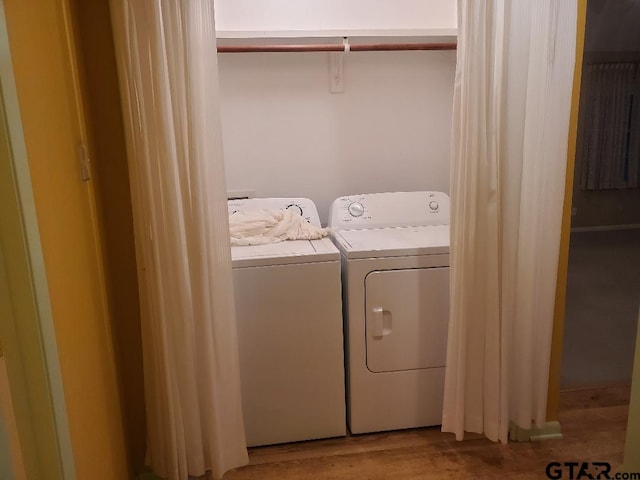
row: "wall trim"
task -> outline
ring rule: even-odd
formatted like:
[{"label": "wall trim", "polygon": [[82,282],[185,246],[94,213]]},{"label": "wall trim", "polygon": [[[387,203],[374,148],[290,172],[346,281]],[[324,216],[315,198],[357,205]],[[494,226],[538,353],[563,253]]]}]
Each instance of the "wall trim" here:
[{"label": "wall trim", "polygon": [[547,421],[543,427],[539,428],[534,426],[529,430],[523,429],[514,424],[511,424],[509,434],[509,438],[511,441],[522,442],[530,441],[531,442],[551,440],[562,439],[563,435],[561,431],[561,424],[557,421]]},{"label": "wall trim", "polygon": [[640,449],[640,313],[639,311],[635,355],[628,418],[624,459],[623,472],[627,472],[640,471],[640,457],[636,454]]},{"label": "wall trim", "polygon": [[621,225],[607,225],[601,226],[579,227],[571,228],[571,233],[591,232],[598,231],[626,230],[629,229],[640,229],[640,224],[625,224]]}]

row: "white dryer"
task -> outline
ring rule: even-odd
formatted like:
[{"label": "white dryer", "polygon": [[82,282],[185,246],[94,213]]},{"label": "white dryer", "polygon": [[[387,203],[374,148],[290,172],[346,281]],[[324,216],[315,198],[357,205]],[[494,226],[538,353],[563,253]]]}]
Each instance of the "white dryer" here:
[{"label": "white dryer", "polygon": [[[328,237],[318,240],[299,240],[252,246],[231,246],[237,320],[243,411],[248,446],[273,444],[346,435],[340,264],[340,254]],[[312,200],[301,198],[271,198],[261,199],[229,200],[229,214],[242,210],[278,209],[295,208],[312,224],[320,226],[317,210]]]},{"label": "white dryer", "polygon": [[347,363],[347,418],[351,433],[360,433],[408,428],[441,424],[449,308],[449,196],[440,192],[397,192],[346,196],[336,199],[331,206],[329,226],[335,228],[333,236],[342,256],[343,296]]}]

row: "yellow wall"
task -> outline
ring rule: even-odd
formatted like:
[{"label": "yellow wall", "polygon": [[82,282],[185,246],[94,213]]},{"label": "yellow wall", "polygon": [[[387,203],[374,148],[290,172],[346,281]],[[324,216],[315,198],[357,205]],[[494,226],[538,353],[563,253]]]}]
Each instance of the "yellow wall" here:
[{"label": "yellow wall", "polygon": [[[9,45],[4,24],[4,13],[0,8],[0,41],[2,52],[0,71],[1,94],[0,103],[0,339],[6,360],[8,387],[3,393],[11,397],[0,398],[0,406],[13,411],[19,438],[19,445],[12,445],[12,450],[17,447],[24,459],[24,472],[29,478],[47,480],[63,480],[65,470],[70,471],[68,446],[59,438],[66,433],[64,417],[56,426],[56,407],[64,403],[52,390],[60,385],[59,376],[52,376],[57,360],[43,347],[46,343],[45,323],[51,324],[47,315],[48,296],[43,293],[43,271],[38,249],[40,245],[34,227],[35,219],[24,212],[30,208],[31,191],[22,137],[10,63],[5,55]],[[8,478],[2,475],[4,468],[0,465],[0,478]]]},{"label": "yellow wall", "polygon": [[119,377],[121,386],[128,450],[133,469],[140,472],[143,468],[146,444],[145,402],[142,363],[141,329],[131,199],[130,195],[124,129],[108,0],[77,0],[73,3],[80,61],[91,157],[97,178],[99,207],[105,256],[108,292]]},{"label": "yellow wall", "polygon": [[547,407],[547,419],[552,421],[557,419],[559,405],[564,323],[566,299],[566,290],[571,220],[571,211],[578,119],[581,77],[586,19],[586,0],[578,0],[577,36],[576,43],[576,61],[574,71],[574,81],[568,143],[567,166],[560,249],[557,282],[552,346]]},{"label": "yellow wall", "polygon": [[77,147],[85,137],[83,119],[77,95],[74,55],[67,25],[68,11],[65,0],[5,0],[6,19],[41,240],[55,328],[77,478],[97,480],[120,480],[128,478],[122,422],[106,300],[92,184],[80,181]]}]

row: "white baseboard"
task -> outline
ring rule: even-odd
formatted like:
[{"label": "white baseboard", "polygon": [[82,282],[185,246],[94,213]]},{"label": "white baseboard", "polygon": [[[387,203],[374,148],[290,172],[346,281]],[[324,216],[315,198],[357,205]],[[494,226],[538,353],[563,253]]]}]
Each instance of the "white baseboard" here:
[{"label": "white baseboard", "polygon": [[532,427],[529,431],[512,424],[509,433],[509,437],[511,441],[526,442],[542,441],[558,439],[562,439],[563,435],[561,432],[561,424],[557,421],[549,421],[542,428]]},{"label": "white baseboard", "polygon": [[619,230],[636,229],[640,229],[640,224],[625,224],[623,225],[609,225],[599,226],[583,227],[579,227],[571,228],[571,233],[590,232],[600,231]]}]

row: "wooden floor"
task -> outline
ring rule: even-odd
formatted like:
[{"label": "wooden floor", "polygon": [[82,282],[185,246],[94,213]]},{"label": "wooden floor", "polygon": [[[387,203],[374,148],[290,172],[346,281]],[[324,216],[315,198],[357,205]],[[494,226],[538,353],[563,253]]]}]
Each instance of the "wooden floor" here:
[{"label": "wooden floor", "polygon": [[545,467],[551,461],[610,462],[613,473],[622,465],[630,388],[626,386],[610,386],[601,388],[562,392],[560,419],[564,436],[563,440],[550,440],[546,442],[495,444],[475,434],[462,442],[455,441],[452,434],[442,434],[437,427],[373,434],[250,449],[250,465],[227,473],[223,480],[248,480],[315,479],[330,480],[347,479],[351,480],[470,479],[533,479],[546,478]]}]

